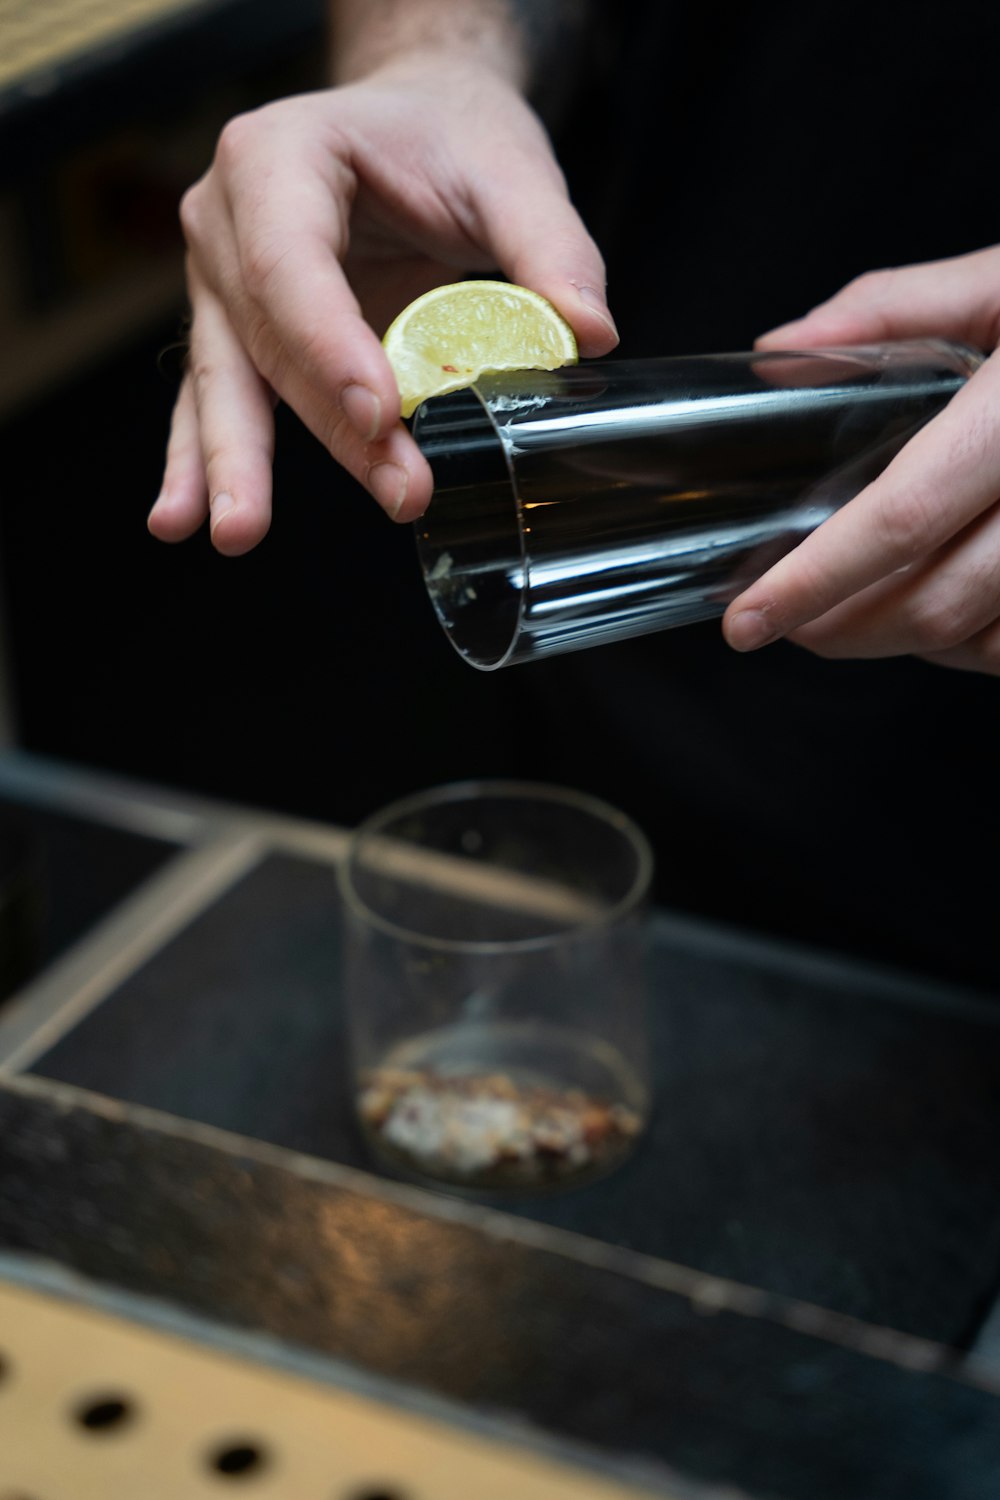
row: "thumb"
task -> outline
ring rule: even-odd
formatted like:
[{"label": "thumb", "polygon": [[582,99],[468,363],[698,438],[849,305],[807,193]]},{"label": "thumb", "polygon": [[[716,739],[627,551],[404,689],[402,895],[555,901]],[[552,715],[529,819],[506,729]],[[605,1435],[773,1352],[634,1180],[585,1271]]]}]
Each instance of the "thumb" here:
[{"label": "thumb", "polygon": [[860,276],[802,318],[774,328],[756,341],[756,348],[769,349],[856,343],[926,336],[946,336],[992,350],[997,341],[1000,303],[1000,246],[968,255],[897,269],[880,270]]},{"label": "thumb", "polygon": [[560,172],[539,172],[535,162],[517,178],[509,171],[483,187],[476,203],[484,243],[490,247],[501,269],[514,282],[537,291],[555,306],[574,330],[581,354],[588,358],[611,352],[620,339],[607,302],[605,267],[600,251],[570,200]]}]

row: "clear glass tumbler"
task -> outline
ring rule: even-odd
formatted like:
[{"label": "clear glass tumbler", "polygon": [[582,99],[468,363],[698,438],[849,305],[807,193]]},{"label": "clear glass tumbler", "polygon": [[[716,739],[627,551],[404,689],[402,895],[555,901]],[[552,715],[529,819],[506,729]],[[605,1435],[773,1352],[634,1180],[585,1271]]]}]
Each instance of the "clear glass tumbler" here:
[{"label": "clear glass tumbler", "polygon": [[360,1123],[374,1151],[406,1174],[471,1189],[532,1191],[573,1184],[604,1173],[622,1160],[640,1136],[649,1112],[646,1017],[645,910],[653,859],[645,837],[625,815],[587,795],[555,787],[512,782],[453,784],[410,797],[376,814],[358,828],[339,872],[345,911],[345,992]]},{"label": "clear glass tumbler", "polygon": [[823,351],[725,354],[636,361],[600,361],[559,370],[482,377],[476,388],[427,401],[418,411],[413,431],[435,474],[435,498],[417,527],[418,551],[430,599],[452,644],[471,665],[485,670],[718,616],[748,584],[881,472],[912,434],[938,412],[983,360],[975,350],[937,340]]}]

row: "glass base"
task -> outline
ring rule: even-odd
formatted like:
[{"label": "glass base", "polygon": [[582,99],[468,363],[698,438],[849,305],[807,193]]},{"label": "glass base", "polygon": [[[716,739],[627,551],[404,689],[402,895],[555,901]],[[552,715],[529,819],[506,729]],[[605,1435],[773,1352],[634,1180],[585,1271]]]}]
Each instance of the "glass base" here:
[{"label": "glass base", "polygon": [[642,1082],[615,1047],[584,1033],[538,1022],[466,1023],[431,1031],[397,1046],[361,1078],[357,1104],[363,1130],[376,1153],[408,1176],[478,1192],[512,1191],[530,1193],[574,1186],[606,1174],[629,1154],[642,1132],[648,1113],[648,1096]]}]

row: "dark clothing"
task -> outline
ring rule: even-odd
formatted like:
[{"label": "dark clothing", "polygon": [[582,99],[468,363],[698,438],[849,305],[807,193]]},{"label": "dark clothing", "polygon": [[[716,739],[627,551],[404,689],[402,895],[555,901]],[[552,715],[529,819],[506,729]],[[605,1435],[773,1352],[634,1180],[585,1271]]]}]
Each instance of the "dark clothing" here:
[{"label": "dark clothing", "polygon": [[[766,328],[801,314],[863,270],[947,256],[985,246],[997,239],[995,70],[1000,19],[987,5],[783,4],[734,8],[641,2],[618,8],[622,21],[600,46],[600,81],[583,95],[561,151],[576,199],[608,260],[610,301],[622,331],[621,356],[744,349]],[[660,893],[674,904],[1000,989],[997,850],[1000,845],[1000,682],[916,661],[827,662],[785,642],[750,657],[737,657],[709,624],[522,669],[533,723],[544,722],[548,770],[622,802],[650,830],[658,852]]]}]

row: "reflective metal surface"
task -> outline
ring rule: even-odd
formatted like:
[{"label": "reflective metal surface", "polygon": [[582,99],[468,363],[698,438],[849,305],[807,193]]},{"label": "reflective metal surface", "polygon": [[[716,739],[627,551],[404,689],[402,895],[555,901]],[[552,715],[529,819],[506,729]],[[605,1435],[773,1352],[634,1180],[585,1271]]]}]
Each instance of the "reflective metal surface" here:
[{"label": "reflective metal surface", "polygon": [[719,616],[731,599],[878,474],[915,431],[940,410],[981,361],[976,352],[941,340],[814,352],[732,354],[582,365],[560,370],[485,377],[476,388],[429,401],[418,412],[413,432],[435,471],[435,498],[417,528],[421,564],[434,607],[455,648],[473,665],[483,670]]}]

